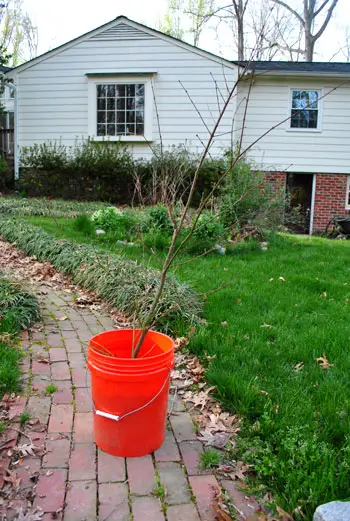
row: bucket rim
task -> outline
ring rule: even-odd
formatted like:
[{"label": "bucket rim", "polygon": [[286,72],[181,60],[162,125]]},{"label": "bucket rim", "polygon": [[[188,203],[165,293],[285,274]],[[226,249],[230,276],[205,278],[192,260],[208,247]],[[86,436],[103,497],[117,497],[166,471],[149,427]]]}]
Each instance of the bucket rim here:
[{"label": "bucket rim", "polygon": [[[157,355],[146,357],[148,358],[137,358],[127,357],[129,358],[113,357],[107,356],[101,353],[97,355],[103,359],[109,360],[111,359],[120,361],[131,360],[135,363],[142,363],[146,360],[155,360],[160,359],[174,351],[175,342],[170,336],[155,330],[150,329],[147,333],[155,333],[170,340],[172,347],[168,352],[161,353]],[[121,328],[116,330],[115,329],[104,331],[98,334],[91,337],[88,343],[88,347],[90,348],[90,345],[93,340],[102,335],[110,333],[115,333],[119,331],[136,332],[142,332],[142,329],[125,328]]]}]

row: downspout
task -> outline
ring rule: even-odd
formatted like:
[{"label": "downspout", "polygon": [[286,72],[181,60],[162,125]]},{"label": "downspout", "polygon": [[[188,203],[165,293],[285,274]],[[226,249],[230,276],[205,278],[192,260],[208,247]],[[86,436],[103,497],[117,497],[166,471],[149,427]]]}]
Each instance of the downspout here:
[{"label": "downspout", "polygon": [[12,88],[14,92],[14,174],[15,180],[19,180],[19,159],[18,136],[18,89],[16,85],[14,84],[9,84],[10,88]]},{"label": "downspout", "polygon": [[310,218],[309,235],[312,235],[313,231],[314,211],[315,200],[316,186],[317,178],[317,174],[313,174],[312,190],[311,203]]}]

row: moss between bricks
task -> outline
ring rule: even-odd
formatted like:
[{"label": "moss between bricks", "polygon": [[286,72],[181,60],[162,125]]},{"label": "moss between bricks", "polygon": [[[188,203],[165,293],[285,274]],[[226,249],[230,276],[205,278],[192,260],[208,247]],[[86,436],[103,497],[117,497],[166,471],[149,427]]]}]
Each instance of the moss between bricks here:
[{"label": "moss between bricks", "polygon": [[[68,240],[60,240],[39,228],[28,223],[13,219],[0,220],[0,234],[7,240],[13,243],[26,254],[34,256],[41,261],[50,261],[56,269],[71,276],[75,283],[93,291],[116,309],[130,316],[136,315],[142,320],[147,314],[159,283],[159,271],[148,268],[114,254],[107,254],[100,251],[92,245],[78,244]],[[165,330],[173,329],[176,324],[195,324],[199,322],[202,309],[202,304],[195,293],[188,285],[178,282],[175,277],[169,276],[165,285],[164,290],[156,311],[157,321],[157,328]]]}]

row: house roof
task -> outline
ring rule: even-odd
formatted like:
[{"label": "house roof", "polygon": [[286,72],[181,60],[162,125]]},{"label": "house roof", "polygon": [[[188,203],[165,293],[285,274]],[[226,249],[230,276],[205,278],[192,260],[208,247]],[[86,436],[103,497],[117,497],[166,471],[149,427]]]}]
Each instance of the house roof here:
[{"label": "house roof", "polygon": [[233,63],[244,67],[248,67],[249,70],[276,74],[280,73],[287,74],[285,73],[300,74],[306,73],[310,74],[335,75],[345,75],[350,74],[350,63],[342,62],[299,62],[277,61],[253,61],[249,63],[248,61],[236,61]]},{"label": "house roof", "polygon": [[217,62],[223,63],[232,68],[237,67],[234,62],[194,46],[188,43],[159,31],[151,28],[145,25],[130,19],[125,16],[121,15],[111,21],[104,24],[51,50],[44,53],[39,56],[11,69],[11,71],[19,72],[40,62],[53,55],[58,54],[68,48],[72,47],[78,43],[87,39],[109,28],[120,23],[125,23],[133,27],[138,28],[149,34],[155,35],[163,39],[169,40],[176,45],[186,48],[194,53],[202,55]]},{"label": "house roof", "polygon": [[12,68],[6,66],[0,65],[0,73],[5,73],[13,69],[10,69]]}]

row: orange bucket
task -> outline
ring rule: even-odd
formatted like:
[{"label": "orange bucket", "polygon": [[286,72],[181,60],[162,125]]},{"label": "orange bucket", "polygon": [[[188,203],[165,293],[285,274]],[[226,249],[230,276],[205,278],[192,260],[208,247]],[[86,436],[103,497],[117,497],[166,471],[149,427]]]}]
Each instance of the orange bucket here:
[{"label": "orange bucket", "polygon": [[[141,330],[122,329],[104,332],[90,339],[87,364],[91,374],[91,388],[94,405],[94,428],[95,442],[100,449],[112,455],[123,457],[137,457],[152,453],[164,443],[170,371],[174,366],[174,341],[166,335],[153,331],[148,332],[137,358],[132,360],[132,346],[136,344],[141,334]],[[105,350],[115,356],[107,356],[101,353]]]}]

